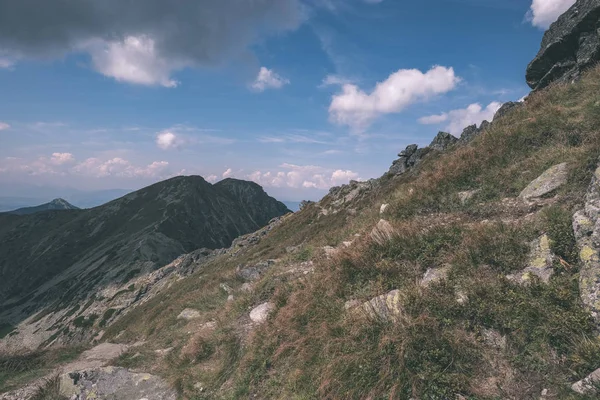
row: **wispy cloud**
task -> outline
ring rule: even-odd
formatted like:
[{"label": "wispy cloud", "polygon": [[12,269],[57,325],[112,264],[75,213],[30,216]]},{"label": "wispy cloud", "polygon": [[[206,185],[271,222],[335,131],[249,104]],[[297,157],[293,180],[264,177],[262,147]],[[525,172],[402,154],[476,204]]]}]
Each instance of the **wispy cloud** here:
[{"label": "wispy cloud", "polygon": [[274,71],[262,66],[254,82],[252,83],[251,88],[256,91],[262,92],[268,89],[279,89],[286,85],[290,84],[290,80],[281,76]]}]

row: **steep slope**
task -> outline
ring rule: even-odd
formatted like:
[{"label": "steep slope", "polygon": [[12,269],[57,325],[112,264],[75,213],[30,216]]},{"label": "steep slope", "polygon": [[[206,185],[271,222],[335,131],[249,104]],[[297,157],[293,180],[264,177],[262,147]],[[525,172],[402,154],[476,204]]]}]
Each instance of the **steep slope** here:
[{"label": "steep slope", "polygon": [[80,209],[63,199],[59,198],[51,201],[51,202],[43,204],[38,206],[21,208],[13,211],[9,211],[10,214],[19,215],[26,215],[33,214],[46,211],[69,210],[75,210]]},{"label": "steep slope", "polygon": [[333,188],[329,195],[288,218],[255,245],[208,262],[198,272],[178,282],[109,327],[103,340],[130,344],[144,339],[149,348],[124,354],[115,364],[150,370],[169,379],[184,398],[362,398],[479,399],[515,398],[590,399],[596,395],[578,393],[585,383],[569,386],[600,367],[600,342],[597,338],[598,324],[580,297],[598,290],[578,285],[580,268],[590,268],[590,261],[580,263],[572,223],[573,212],[582,208],[600,156],[600,82],[600,69],[594,69],[574,85],[559,86],[532,94],[525,104],[505,112],[467,143],[453,143],[441,151],[429,148],[422,151],[420,161],[400,173],[390,172],[379,179]]},{"label": "steep slope", "polygon": [[[112,283],[124,283],[139,275],[147,274],[169,263],[181,255],[201,248],[216,249],[227,247],[240,235],[257,230],[270,220],[287,212],[286,207],[269,196],[258,186],[251,182],[236,181],[237,192],[231,193],[209,183],[197,176],[174,178],[151,186],[99,207],[87,210],[51,211],[29,215],[0,214],[0,321],[15,326],[23,319],[42,309],[55,311],[73,307]],[[240,198],[235,193],[244,193]]]}]

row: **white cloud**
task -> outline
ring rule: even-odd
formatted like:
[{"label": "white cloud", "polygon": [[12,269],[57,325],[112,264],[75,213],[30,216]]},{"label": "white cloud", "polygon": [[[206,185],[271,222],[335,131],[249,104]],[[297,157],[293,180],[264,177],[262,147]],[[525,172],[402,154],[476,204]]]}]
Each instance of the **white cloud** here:
[{"label": "white cloud", "polygon": [[330,74],[325,77],[319,87],[336,86],[340,85],[351,84],[352,80],[343,77],[339,75],[334,75]]},{"label": "white cloud", "polygon": [[307,188],[327,190],[331,187],[347,183],[351,180],[360,180],[358,173],[348,170],[334,170],[326,168],[320,166],[308,165],[303,166],[286,163],[279,166],[280,170],[263,172],[261,171],[255,171],[245,177],[265,187],[290,188]]},{"label": "white cloud", "polygon": [[157,51],[155,41],[147,35],[129,36],[121,41],[108,42],[101,40],[95,40],[85,45],[91,56],[93,65],[96,71],[106,76],[114,78],[118,81],[143,85],[158,85],[171,88],[177,86],[178,82],[170,78],[171,73],[186,66],[184,62],[161,56]]},{"label": "white cloud", "polygon": [[464,109],[458,109],[437,115],[433,115],[420,118],[419,121],[422,124],[438,124],[444,122],[448,122],[444,129],[454,135],[459,135],[467,126],[475,124],[479,125],[483,120],[492,121],[495,114],[502,105],[502,103],[496,102],[491,102],[487,107],[483,108],[480,104],[476,103],[470,105]]},{"label": "white cloud", "polygon": [[15,63],[15,61],[9,58],[1,57],[0,58],[0,69],[9,69],[13,67]]},{"label": "white cloud", "polygon": [[61,165],[74,162],[75,160],[74,156],[70,153],[53,153],[51,159],[50,157],[50,162],[53,164],[57,165]]},{"label": "white cloud", "polygon": [[0,131],[10,129],[10,125],[6,123],[2,122],[0,122]]},{"label": "white cloud", "polygon": [[215,183],[218,179],[217,175],[216,175],[212,174],[214,175],[210,175],[206,178],[206,182],[207,181],[211,183]]},{"label": "white cloud", "polygon": [[278,89],[291,82],[287,79],[282,77],[272,70],[265,67],[261,67],[257,77],[251,86],[255,90],[261,92],[269,88]]},{"label": "white cloud", "polygon": [[384,81],[378,83],[373,91],[369,94],[352,84],[346,84],[342,86],[342,92],[333,96],[331,104],[329,108],[330,118],[334,123],[350,126],[356,130],[363,130],[371,124],[373,120],[383,114],[398,113],[411,104],[417,102],[426,100],[434,96],[451,91],[460,82],[460,78],[455,75],[453,68],[448,68],[441,66],[435,66],[425,73],[415,69],[405,70],[399,70],[391,75]]},{"label": "white cloud", "polygon": [[233,172],[234,171],[230,168],[228,168],[224,173],[223,171],[222,178],[228,178],[232,176]]},{"label": "white cloud", "polygon": [[85,53],[91,56],[93,69],[116,80],[135,84],[173,87],[178,84],[171,76],[173,72],[188,67],[214,66],[234,60],[251,52],[254,44],[272,35],[293,30],[300,26],[307,18],[303,0],[262,0],[258,1],[224,0],[215,1],[179,0],[175,6],[170,2],[162,0],[127,1],[117,0],[77,1],[75,7],[72,1],[31,0],[26,7],[19,1],[3,1],[0,16],[0,49],[7,49],[0,57],[9,59],[59,59],[73,52]]},{"label": "white cloud", "polygon": [[527,15],[527,18],[534,26],[545,29],[549,27],[554,22],[576,2],[576,0],[533,0],[529,11]]},{"label": "white cloud", "polygon": [[157,133],[156,142],[157,146],[162,149],[165,150],[175,149],[181,147],[185,141],[176,134],[169,130]]},{"label": "white cloud", "polygon": [[314,144],[331,144],[321,138],[326,135],[316,133],[315,137],[310,135],[300,134],[283,134],[280,136],[267,136],[259,137],[257,140],[262,143],[291,143]]},{"label": "white cloud", "polygon": [[169,163],[165,161],[156,161],[144,167],[133,166],[129,161],[119,157],[106,160],[101,160],[97,158],[89,158],[73,167],[70,172],[75,174],[99,178],[108,177],[133,178],[158,178],[165,177],[169,175],[167,170]]},{"label": "white cloud", "polygon": [[443,122],[447,120],[448,118],[448,114],[444,113],[437,115],[432,115],[423,117],[418,120],[420,124],[438,124]]}]

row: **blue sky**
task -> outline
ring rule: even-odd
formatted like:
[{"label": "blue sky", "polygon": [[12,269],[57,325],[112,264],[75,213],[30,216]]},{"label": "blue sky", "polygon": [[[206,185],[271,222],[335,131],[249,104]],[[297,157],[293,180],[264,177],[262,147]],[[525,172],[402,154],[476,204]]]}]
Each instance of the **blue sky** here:
[{"label": "blue sky", "polygon": [[26,184],[95,190],[115,188],[135,189],[178,174],[198,174],[213,182],[226,177],[256,180],[270,193],[283,200],[318,199],[330,186],[383,175],[400,150],[412,143],[427,145],[439,129],[458,135],[464,126],[490,118],[502,102],[521,99],[529,91],[524,79],[526,64],[536,55],[544,29],[575,0],[396,0],[260,0],[252,3],[246,0],[181,0],[177,10],[160,0],[121,2],[114,0],[84,0],[85,6],[73,11],[73,3],[59,0],[0,0],[0,83],[0,195],[13,195]]}]

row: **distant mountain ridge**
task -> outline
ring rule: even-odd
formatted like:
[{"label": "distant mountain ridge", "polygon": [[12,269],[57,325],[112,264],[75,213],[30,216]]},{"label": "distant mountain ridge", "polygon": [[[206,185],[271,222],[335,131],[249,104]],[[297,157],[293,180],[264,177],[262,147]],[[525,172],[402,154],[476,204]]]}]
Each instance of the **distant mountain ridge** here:
[{"label": "distant mountain ridge", "polygon": [[21,208],[13,211],[9,211],[8,213],[16,215],[26,215],[33,214],[46,211],[67,210],[78,210],[79,208],[71,204],[62,198],[58,198],[46,203],[38,206]]},{"label": "distant mountain ridge", "polygon": [[257,184],[230,178],[213,185],[198,176],[173,178],[150,186],[98,207],[86,210],[75,209],[68,212],[52,211],[22,215],[0,213],[0,319],[14,324],[37,311],[50,305],[54,308],[68,307],[72,302],[90,295],[113,282],[124,281],[140,274],[151,272],[169,263],[181,255],[203,248],[212,249],[226,248],[239,236],[255,231],[268,224],[270,220],[290,212],[284,204],[271,197]]}]

